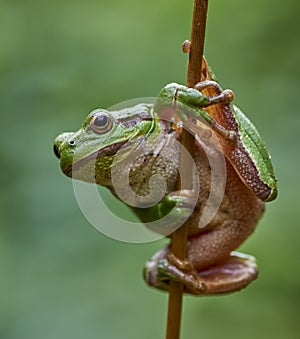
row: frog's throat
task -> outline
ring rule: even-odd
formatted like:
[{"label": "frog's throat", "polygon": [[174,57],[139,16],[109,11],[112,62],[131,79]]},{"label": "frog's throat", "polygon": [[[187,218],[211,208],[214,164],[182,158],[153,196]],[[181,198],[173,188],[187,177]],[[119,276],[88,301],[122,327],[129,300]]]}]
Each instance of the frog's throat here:
[{"label": "frog's throat", "polygon": [[121,141],[107,146],[103,148],[99,149],[84,157],[79,159],[77,159],[70,164],[66,170],[67,176],[68,174],[71,178],[72,176],[72,172],[79,170],[81,167],[90,162],[102,157],[111,156],[115,155],[122,146],[126,143],[128,143],[128,140],[124,140],[126,141]]}]

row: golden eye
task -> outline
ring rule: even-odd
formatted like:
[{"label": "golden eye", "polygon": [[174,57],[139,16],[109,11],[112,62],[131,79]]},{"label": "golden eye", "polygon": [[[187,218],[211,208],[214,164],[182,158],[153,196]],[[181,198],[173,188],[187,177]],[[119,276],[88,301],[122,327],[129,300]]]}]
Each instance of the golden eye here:
[{"label": "golden eye", "polygon": [[113,124],[113,122],[111,118],[107,113],[101,112],[102,113],[98,112],[100,113],[96,113],[91,119],[89,124],[91,129],[96,133],[98,134],[102,134],[107,132],[112,128]]}]

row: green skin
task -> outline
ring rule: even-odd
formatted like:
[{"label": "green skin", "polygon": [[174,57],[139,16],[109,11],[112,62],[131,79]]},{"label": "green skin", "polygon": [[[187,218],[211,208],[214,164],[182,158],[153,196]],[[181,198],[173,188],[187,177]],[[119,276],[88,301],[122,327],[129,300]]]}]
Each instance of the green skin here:
[{"label": "green skin", "polygon": [[[118,196],[113,184],[111,175],[113,166],[118,166],[124,171],[128,168],[130,187],[136,195],[146,199],[137,202],[133,210],[143,222],[147,223],[161,218],[173,210],[175,219],[180,222],[190,215],[188,237],[188,260],[181,261],[174,257],[167,246],[154,255],[145,266],[144,276],[149,285],[166,291],[170,279],[183,282],[186,292],[197,295],[204,295],[233,292],[244,287],[257,276],[257,269],[254,258],[233,252],[253,231],[264,210],[264,201],[275,200],[277,193],[276,181],[269,154],[256,129],[246,116],[236,107],[230,104],[232,98],[229,91],[222,91],[214,81],[205,81],[191,88],[172,83],[163,88],[154,105],[143,104],[117,111],[95,110],[88,115],[78,132],[61,134],[55,139],[54,150],[59,159],[62,171],[69,177],[105,186]],[[203,228],[199,228],[200,217],[210,191],[210,167],[196,131],[194,160],[198,170],[201,190],[195,208],[191,201],[194,192],[186,190],[177,191],[178,171],[180,151],[177,140],[179,135],[170,123],[161,118],[161,112],[168,112],[168,107],[176,105],[176,114],[188,126],[192,118],[214,131],[222,145],[226,163],[226,187],[222,202],[214,218]],[[151,189],[149,180],[155,173],[163,177],[166,183],[166,190],[162,199],[153,205],[150,197],[149,207],[142,206],[150,195]],[[204,108],[218,106],[224,116],[217,118],[209,114]],[[218,95],[209,97],[200,92],[210,86],[217,88]],[[134,166],[126,161],[135,150],[139,150],[138,160],[135,159]],[[171,154],[173,161],[171,165],[162,154]],[[154,231],[160,232],[160,227],[166,227],[158,224]],[[222,118],[231,123],[224,126]],[[184,105],[193,109],[186,112]],[[120,175],[117,169],[116,176]]]}]

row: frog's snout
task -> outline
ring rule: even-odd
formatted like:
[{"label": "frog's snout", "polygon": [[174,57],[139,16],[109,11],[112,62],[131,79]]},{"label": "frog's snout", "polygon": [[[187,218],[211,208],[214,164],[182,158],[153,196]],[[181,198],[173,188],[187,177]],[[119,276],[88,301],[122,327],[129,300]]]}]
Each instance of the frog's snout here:
[{"label": "frog's snout", "polygon": [[76,145],[75,144],[74,139],[70,137],[74,134],[70,132],[65,132],[67,133],[63,133],[57,136],[54,142],[53,150],[56,156],[60,159],[61,157],[61,152],[64,147],[64,145],[67,141],[70,146]]},{"label": "frog's snout", "polygon": [[54,143],[53,150],[57,158],[60,159],[60,154],[58,146],[55,144]]}]

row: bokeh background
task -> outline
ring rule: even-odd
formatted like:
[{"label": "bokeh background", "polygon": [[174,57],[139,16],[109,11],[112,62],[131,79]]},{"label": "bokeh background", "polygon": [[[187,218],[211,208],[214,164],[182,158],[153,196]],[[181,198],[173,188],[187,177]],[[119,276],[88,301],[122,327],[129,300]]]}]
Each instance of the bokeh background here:
[{"label": "bokeh background", "polygon": [[[77,129],[88,112],[97,107],[107,107],[128,99],[155,95],[164,84],[171,81],[185,82],[187,57],[181,51],[181,42],[190,36],[192,1],[174,0],[170,1],[154,0],[147,2],[132,0],[114,1],[100,0],[80,1],[0,0],[0,23],[1,169],[0,288],[0,339],[67,339],[164,338],[168,295],[148,288],[143,282],[141,273],[144,262],[164,244],[166,240],[140,245],[122,243],[103,236],[86,221],[76,203],[71,180],[62,175],[52,149],[53,140],[59,132]],[[299,264],[299,146],[300,115],[299,110],[300,69],[299,22],[300,2],[272,0],[210,1],[205,53],[223,86],[232,88],[236,95],[236,101],[257,125],[270,149],[279,183],[280,191],[278,200],[269,204],[265,215],[256,231],[241,249],[257,256],[260,267],[260,278],[242,292],[222,297],[186,297],[184,301],[182,339],[211,338],[215,339],[254,338],[299,338],[300,269]]]}]

